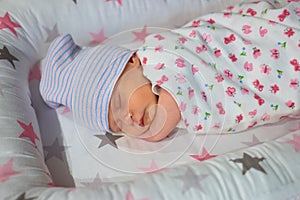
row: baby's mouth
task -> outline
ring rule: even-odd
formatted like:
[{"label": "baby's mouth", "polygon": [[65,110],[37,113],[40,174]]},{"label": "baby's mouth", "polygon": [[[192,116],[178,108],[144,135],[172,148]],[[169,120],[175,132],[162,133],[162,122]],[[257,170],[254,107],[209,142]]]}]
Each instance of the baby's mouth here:
[{"label": "baby's mouth", "polygon": [[146,126],[145,125],[145,120],[146,122],[145,118],[146,116],[146,112],[144,111],[142,116],[140,120],[140,124],[138,124],[142,127]]}]

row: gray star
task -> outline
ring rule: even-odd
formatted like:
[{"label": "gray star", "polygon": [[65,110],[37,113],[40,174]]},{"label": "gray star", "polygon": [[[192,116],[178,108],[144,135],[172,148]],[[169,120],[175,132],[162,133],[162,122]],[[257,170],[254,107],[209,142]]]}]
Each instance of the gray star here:
[{"label": "gray star", "polygon": [[23,192],[22,194],[18,196],[15,200],[33,200],[38,198],[36,197],[26,198],[26,192]]},{"label": "gray star", "polygon": [[47,151],[47,157],[46,155],[45,160],[49,160],[50,158],[54,157],[54,156],[63,161],[64,161],[62,152],[65,151],[65,148],[69,148],[68,147],[60,145],[59,144],[58,138],[56,138],[54,142],[53,141],[52,145],[48,146],[44,146],[44,150]]},{"label": "gray star", "polygon": [[253,142],[241,142],[244,144],[248,146],[252,146],[263,143],[264,142],[259,141],[257,137],[254,135],[253,134],[252,141]]},{"label": "gray star", "polygon": [[10,53],[7,48],[8,47],[4,46],[2,47],[4,48],[0,49],[0,60],[4,60],[3,59],[8,61],[13,67],[15,70],[15,65],[13,61],[15,61],[13,60],[19,61],[16,57],[11,54]]},{"label": "gray star", "polygon": [[58,28],[56,23],[52,29],[51,31],[49,28],[45,27],[43,28],[47,29],[48,35],[47,40],[46,38],[46,43],[49,43],[53,41],[59,34]]},{"label": "gray star", "polygon": [[118,147],[115,141],[120,138],[125,136],[121,136],[113,135],[111,134],[106,132],[105,135],[94,135],[97,137],[102,140],[101,141],[101,142],[99,146],[97,147],[100,148],[106,145],[110,145],[116,148],[118,148]]},{"label": "gray star", "polygon": [[11,88],[13,87],[9,85],[0,81],[0,95],[3,96],[4,96],[3,89],[10,88]]},{"label": "gray star", "polygon": [[97,187],[103,184],[103,183],[100,177],[99,173],[97,173],[96,176],[92,182],[82,182],[80,183],[86,187]]},{"label": "gray star", "polygon": [[242,172],[244,176],[246,172],[252,168],[253,168],[266,174],[266,172],[259,164],[259,162],[264,160],[266,158],[262,157],[263,158],[252,157],[248,154],[247,153],[243,153],[243,158],[236,159],[232,160],[233,159],[229,160],[236,163],[241,163],[243,164],[243,168]]},{"label": "gray star", "polygon": [[202,191],[203,191],[203,189],[201,185],[201,182],[209,175],[205,174],[197,175],[193,173],[190,169],[186,169],[188,170],[182,175],[172,177],[178,179],[179,179],[183,181],[183,189],[182,187],[183,192],[185,192],[190,189],[192,188],[196,188]]}]

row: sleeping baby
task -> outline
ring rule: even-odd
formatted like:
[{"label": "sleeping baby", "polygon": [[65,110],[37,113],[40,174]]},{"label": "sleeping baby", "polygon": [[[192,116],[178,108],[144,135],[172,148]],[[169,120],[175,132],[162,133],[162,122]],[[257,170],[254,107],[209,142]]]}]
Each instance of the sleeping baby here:
[{"label": "sleeping baby", "polygon": [[285,8],[276,9],[269,3],[263,1],[254,3],[246,3],[230,7],[223,12],[210,14],[196,19],[181,28],[157,34],[153,34],[147,37],[142,47],[134,51],[120,47],[105,44],[92,47],[78,47],[69,34],[60,36],[53,41],[48,52],[40,86],[41,96],[50,107],[68,106],[73,113],[73,116],[86,126],[98,130],[115,133],[122,132],[132,136],[143,138],[149,141],[158,141],[164,139],[181,122],[189,132],[198,133],[232,133],[237,132],[268,123],[274,123],[285,117],[294,117],[299,116],[300,110],[300,4],[295,2],[288,4]]}]

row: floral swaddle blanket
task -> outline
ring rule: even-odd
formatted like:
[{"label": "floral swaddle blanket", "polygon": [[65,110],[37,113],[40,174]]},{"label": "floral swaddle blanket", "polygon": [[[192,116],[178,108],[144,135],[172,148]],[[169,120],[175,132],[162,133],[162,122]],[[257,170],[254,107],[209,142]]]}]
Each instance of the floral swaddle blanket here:
[{"label": "floral swaddle blanket", "polygon": [[205,133],[228,133],[237,132],[263,124],[276,122],[287,116],[299,116],[300,104],[300,3],[291,3],[283,8],[275,9],[270,3],[264,2],[245,3],[227,8],[224,12],[210,14],[196,19],[181,28],[148,36],[144,44],[137,52],[143,64],[144,75],[152,82],[154,92],[157,85],[165,89],[175,98],[180,110],[184,124],[190,132]]}]

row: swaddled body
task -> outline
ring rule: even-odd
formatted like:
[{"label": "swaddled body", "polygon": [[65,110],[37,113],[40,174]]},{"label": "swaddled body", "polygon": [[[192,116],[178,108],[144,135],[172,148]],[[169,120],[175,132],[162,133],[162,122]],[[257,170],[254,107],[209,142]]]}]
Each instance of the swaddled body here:
[{"label": "swaddled body", "polygon": [[142,62],[145,76],[151,80],[154,91],[156,86],[166,89],[176,101],[181,113],[182,119],[186,127],[190,132],[203,133],[228,133],[240,131],[262,124],[275,122],[286,116],[299,114],[300,104],[300,88],[299,84],[300,78],[300,3],[292,3],[281,9],[273,9],[271,5],[265,2],[244,4],[229,8],[224,12],[207,15],[194,20],[182,28],[148,36],[143,47],[138,51],[138,55]]},{"label": "swaddled body", "polygon": [[228,133],[240,131],[262,124],[275,122],[287,116],[299,115],[300,101],[300,3],[290,3],[287,7],[279,9],[273,9],[272,5],[265,2],[256,3],[242,4],[229,8],[223,12],[211,14],[196,19],[182,28],[148,36],[143,46],[137,51],[106,45],[82,48],[75,44],[70,35],[58,37],[52,44],[49,50],[41,82],[41,93],[46,103],[53,107],[63,105],[68,106],[77,118],[89,127],[104,131],[117,132],[121,131],[127,134],[142,137],[152,141],[160,140],[166,137],[176,126],[181,119],[186,127],[191,133]]}]

